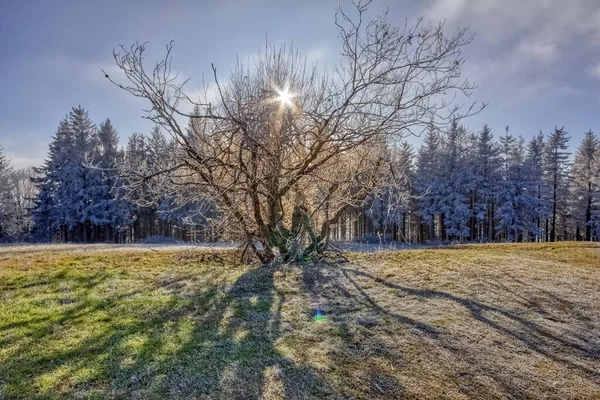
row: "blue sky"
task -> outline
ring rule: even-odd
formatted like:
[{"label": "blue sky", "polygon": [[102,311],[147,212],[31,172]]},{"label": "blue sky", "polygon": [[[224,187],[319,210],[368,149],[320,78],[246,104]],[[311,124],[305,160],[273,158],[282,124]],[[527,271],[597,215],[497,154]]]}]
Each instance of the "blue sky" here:
[{"label": "blue sky", "polygon": [[[40,164],[45,156],[48,143],[62,117],[74,106],[82,104],[97,124],[108,116],[119,132],[123,143],[132,132],[148,133],[151,125],[141,118],[143,103],[112,86],[104,79],[100,69],[114,70],[111,51],[119,44],[130,44],[135,41],[150,41],[148,58],[158,58],[169,41],[174,40],[174,69],[191,78],[194,85],[200,85],[203,74],[208,76],[213,62],[224,78],[237,59],[252,56],[265,42],[265,37],[274,42],[292,43],[311,60],[323,66],[333,65],[338,58],[339,48],[333,18],[338,0],[300,1],[184,0],[106,0],[102,1],[48,0],[0,0],[0,145],[16,167]],[[477,39],[466,51],[467,60],[465,76],[479,84],[474,97],[490,105],[480,114],[463,122],[473,130],[479,130],[486,121],[499,136],[509,124],[512,133],[529,138],[540,130],[548,133],[555,125],[564,126],[573,137],[571,146],[575,147],[589,128],[600,134],[600,2],[596,0],[484,0],[374,0],[370,11],[374,14],[389,7],[389,18],[399,23],[422,16],[432,21],[446,20],[449,26],[469,26]]]}]

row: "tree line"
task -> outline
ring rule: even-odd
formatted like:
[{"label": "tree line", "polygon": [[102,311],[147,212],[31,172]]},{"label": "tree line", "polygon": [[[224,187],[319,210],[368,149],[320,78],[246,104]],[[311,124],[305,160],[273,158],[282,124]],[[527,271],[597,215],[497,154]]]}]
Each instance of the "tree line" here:
[{"label": "tree line", "polygon": [[153,165],[158,157],[168,157],[170,143],[159,129],[154,129],[149,136],[136,133],[131,136],[125,148],[119,146],[117,132],[108,118],[97,126],[90,120],[88,112],[80,106],[72,109],[59,124],[50,144],[47,157],[42,166],[15,170],[0,150],[0,241],[67,242],[92,242],[129,243],[147,240],[215,240],[214,233],[188,208],[175,204],[168,199],[152,201],[147,193],[140,192],[138,198],[125,197],[121,188],[127,182],[120,172],[126,165]]},{"label": "tree line", "polygon": [[[401,241],[413,243],[442,242],[550,242],[562,240],[600,240],[600,140],[591,130],[586,132],[573,158],[568,149],[570,137],[563,127],[546,134],[540,132],[526,142],[523,137],[511,135],[508,127],[497,139],[488,125],[473,133],[455,121],[446,130],[431,129],[426,132],[418,150],[404,142],[391,150],[397,173],[396,182],[365,198],[361,206],[347,206],[333,224],[329,235],[332,240],[354,240]],[[120,147],[117,132],[108,119],[95,126],[85,109],[77,106],[61,121],[49,146],[48,155],[42,166],[14,170],[0,149],[0,237],[2,241],[91,242],[137,242],[152,238],[207,241],[237,238],[218,227],[218,211],[200,202],[182,201],[173,187],[173,197],[169,198],[169,187],[176,184],[167,180],[160,181],[160,190],[153,190],[150,181],[131,190],[127,171],[138,170],[151,171],[163,168],[166,160],[178,151],[177,142],[166,136],[157,125],[148,135],[132,134],[125,147]],[[190,117],[188,133],[194,130],[194,120]]]},{"label": "tree line", "polygon": [[427,241],[488,242],[552,242],[560,240],[598,240],[600,236],[600,150],[598,136],[591,131],[586,132],[573,159],[568,149],[569,136],[565,129],[557,127],[547,134],[540,132],[526,142],[523,137],[510,134],[509,128],[496,140],[491,130],[487,125],[477,132],[471,132],[454,122],[447,131],[430,130],[425,135],[421,146],[416,153],[408,146],[404,152],[407,179],[404,188],[411,200],[398,206],[386,196],[375,196],[367,208],[367,214],[376,221],[377,233],[417,243]]},{"label": "tree line", "polygon": [[[537,135],[527,142],[507,129],[496,138],[488,126],[472,132],[460,123],[486,106],[469,99],[476,85],[462,76],[465,60],[461,50],[474,40],[467,28],[448,30],[442,22],[433,25],[422,18],[398,26],[385,14],[367,19],[370,1],[356,1],[348,9],[340,5],[334,17],[341,58],[331,70],[312,65],[292,47],[268,43],[249,63],[237,62],[224,80],[213,64],[211,84],[192,94],[172,66],[173,43],[168,44],[162,60],[148,64],[145,42],[112,51],[118,73],[103,72],[107,82],[147,103],[143,116],[156,126],[149,135],[133,134],[124,148],[118,148],[116,131],[108,119],[96,127],[84,109],[75,107],[59,125],[44,165],[32,170],[35,192],[25,217],[31,224],[9,222],[10,212],[2,211],[3,235],[20,229],[22,237],[48,241],[78,241],[135,242],[153,236],[198,240],[236,240],[243,244],[244,252],[267,264],[278,258],[286,261],[319,258],[330,246],[330,241],[361,239],[423,242],[503,242],[599,239],[599,139],[590,130],[572,159],[568,149],[569,136],[563,127]],[[14,208],[14,183],[3,185],[3,210]],[[424,138],[418,151],[404,142],[413,134]]]}]

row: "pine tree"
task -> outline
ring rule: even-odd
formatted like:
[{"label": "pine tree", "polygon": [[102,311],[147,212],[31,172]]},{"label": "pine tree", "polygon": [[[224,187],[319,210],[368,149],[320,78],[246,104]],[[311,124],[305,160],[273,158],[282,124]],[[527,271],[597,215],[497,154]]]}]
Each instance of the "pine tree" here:
[{"label": "pine tree", "polygon": [[[154,194],[149,197],[147,213],[147,220],[148,234],[151,236],[156,235],[155,226],[158,222],[159,226],[161,221],[157,219],[159,207],[162,213],[167,212],[172,212],[171,208],[166,208],[163,204],[173,196],[170,192],[171,186],[167,180],[161,175],[150,181],[149,193]],[[151,132],[150,138],[147,143],[147,164],[150,172],[168,168],[173,158],[173,150],[169,141],[159,127],[155,126]],[[175,205],[169,202],[172,208]]]},{"label": "pine tree", "polygon": [[133,188],[129,181],[129,176],[145,175],[148,170],[147,163],[147,148],[146,137],[139,133],[134,133],[129,137],[125,152],[124,160],[120,166],[120,175],[124,176],[124,185],[128,185],[129,189],[126,194],[126,199],[132,204],[137,204],[131,209],[130,220],[130,240],[133,241],[140,239],[141,235],[140,221],[143,214],[143,207],[146,196],[144,187],[140,186]]},{"label": "pine tree", "polygon": [[70,172],[67,176],[67,183],[68,193],[64,194],[66,199],[70,195],[72,203],[75,205],[74,216],[80,235],[80,241],[89,242],[92,234],[92,225],[102,225],[107,223],[102,213],[102,205],[97,202],[103,190],[102,173],[99,169],[90,167],[94,165],[94,157],[98,143],[97,129],[90,119],[87,111],[80,106],[73,108],[69,114],[69,126],[75,141],[74,152],[69,162]]},{"label": "pine tree", "polygon": [[442,213],[439,207],[439,199],[442,193],[441,160],[440,138],[438,130],[430,129],[427,132],[422,145],[418,151],[415,182],[415,188],[418,195],[418,212],[421,219],[427,228],[428,235],[423,235],[422,240],[435,240],[437,236],[435,227],[435,218]]},{"label": "pine tree", "polygon": [[49,241],[59,231],[61,241],[91,241],[97,234],[96,225],[103,223],[99,198],[103,188],[101,169],[93,168],[99,142],[96,129],[85,110],[80,106],[72,109],[66,118],[60,123],[56,134],[49,148],[49,155],[42,167],[33,170],[40,176],[34,179],[39,191],[34,212],[34,225],[38,238],[44,237]]},{"label": "pine tree", "polygon": [[48,156],[42,166],[33,169],[37,176],[33,180],[39,190],[32,213],[34,225],[33,230],[34,240],[51,241],[56,233],[60,232],[62,236],[61,240],[66,241],[67,223],[67,216],[66,207],[59,194],[65,192],[61,188],[63,184],[62,175],[67,168],[74,143],[66,116],[59,124],[57,131],[49,146]]},{"label": "pine tree", "polygon": [[569,159],[570,153],[566,151],[568,148],[568,142],[570,138],[564,128],[560,128],[556,127],[553,133],[548,136],[546,144],[546,168],[545,172],[547,181],[551,191],[551,213],[549,241],[554,242],[557,238],[557,234],[559,219],[561,210],[566,209],[566,202],[568,195],[568,177]]},{"label": "pine tree", "polygon": [[545,146],[543,133],[539,131],[539,134],[532,138],[527,145],[526,157],[524,165],[525,187],[530,195],[530,202],[529,211],[524,220],[527,232],[532,241],[541,241],[545,238],[543,222],[548,216],[548,189],[544,179],[544,164]]},{"label": "pine tree", "polygon": [[575,227],[575,235],[578,240],[580,238],[582,229],[585,240],[590,241],[592,236],[592,209],[594,198],[594,183],[596,171],[596,166],[600,157],[600,142],[597,136],[590,130],[588,130],[577,151],[572,169],[571,184],[571,194]]},{"label": "pine tree", "polygon": [[591,239],[596,241],[600,240],[600,148],[599,150],[598,156],[596,159],[595,165],[593,169],[594,175],[592,181],[592,201],[590,225],[591,229]]},{"label": "pine tree", "polygon": [[516,211],[514,208],[514,194],[512,178],[513,159],[512,152],[516,140],[513,136],[509,134],[509,126],[505,127],[505,135],[500,137],[501,171],[502,179],[498,189],[497,199],[498,203],[498,224],[494,233],[496,237],[503,237],[509,240],[511,227],[513,226],[516,218]]},{"label": "pine tree", "polygon": [[122,155],[118,148],[118,134],[108,118],[98,126],[98,144],[94,158],[102,174],[102,183],[98,185],[98,192],[96,198],[96,203],[98,206],[96,223],[103,225],[105,230],[104,236],[106,241],[116,241],[115,232],[121,232],[128,223],[129,204],[125,201],[118,198],[120,182],[119,175],[117,167]]},{"label": "pine tree", "polygon": [[11,169],[10,164],[8,160],[4,154],[3,153],[3,149],[0,145],[0,173],[5,174]]},{"label": "pine tree", "polygon": [[188,125],[186,129],[186,140],[188,140],[192,146],[196,147],[200,141],[196,140],[201,136],[203,131],[202,126],[201,119],[197,118],[194,118],[194,116],[200,116],[202,113],[200,106],[195,105],[190,117],[188,121]]},{"label": "pine tree", "polygon": [[521,241],[526,228],[526,221],[531,205],[530,195],[525,186],[526,179],[524,171],[524,139],[521,137],[516,138],[508,134],[508,128],[507,126],[506,135],[501,138],[503,167],[502,172],[503,177],[502,184],[499,189],[498,198],[498,223],[497,230],[503,240],[510,241]]},{"label": "pine tree", "polygon": [[442,193],[439,202],[442,219],[442,226],[445,230],[442,235],[443,240],[449,239],[461,241],[469,237],[469,229],[468,222],[470,213],[467,204],[470,186],[473,179],[468,168],[468,161],[465,150],[467,135],[466,129],[458,125],[457,121],[453,121],[448,131],[445,133],[443,146],[442,161],[442,172],[441,177],[443,178]]},{"label": "pine tree", "polygon": [[492,240],[494,235],[495,203],[495,199],[497,195],[498,186],[501,178],[500,173],[501,163],[500,150],[489,127],[485,124],[483,129],[478,133],[477,138],[473,168],[475,190],[474,209],[477,225],[478,237],[486,237]]}]

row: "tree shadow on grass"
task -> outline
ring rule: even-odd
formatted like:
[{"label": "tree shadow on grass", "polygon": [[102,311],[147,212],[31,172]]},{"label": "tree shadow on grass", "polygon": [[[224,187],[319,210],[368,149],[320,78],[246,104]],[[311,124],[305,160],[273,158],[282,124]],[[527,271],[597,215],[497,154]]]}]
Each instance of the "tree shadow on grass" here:
[{"label": "tree shadow on grass", "polygon": [[[0,326],[0,333],[28,328],[27,334],[36,339],[13,349],[14,356],[0,364],[0,392],[11,398],[61,397],[118,398],[292,399],[323,398],[416,398],[432,393],[439,397],[446,384],[468,397],[527,397],[527,393],[509,377],[502,376],[474,351],[469,342],[452,336],[443,327],[423,322],[424,318],[404,314],[393,302],[407,298],[424,303],[428,310],[441,304],[428,301],[441,300],[466,311],[471,320],[535,353],[577,372],[587,379],[598,380],[599,344],[585,335],[558,334],[539,323],[509,309],[438,290],[415,288],[389,281],[353,265],[319,263],[276,268],[248,268],[232,283],[225,282],[218,273],[211,278],[202,271],[176,274],[154,280],[153,286],[122,291],[110,296],[95,298],[106,278],[94,275],[76,282],[79,297],[93,299],[86,302],[67,304],[59,316],[26,320]],[[89,335],[66,346],[55,346],[62,338],[61,329],[83,329],[86,323],[97,324]],[[445,351],[462,365],[439,365],[434,372],[411,369],[417,359],[430,359],[432,363],[448,360],[439,355]],[[502,389],[501,394],[486,391],[475,374],[484,375]],[[310,322],[313,307],[322,308],[327,315],[325,323]],[[417,380],[422,392],[408,390],[403,379]],[[43,380],[53,376],[54,381],[43,388]],[[293,354],[283,350],[282,341],[292,349]],[[452,377],[448,382],[441,381],[442,375]],[[52,349],[37,355],[38,349]],[[394,300],[382,297],[388,293]],[[520,298],[527,305],[527,297]]]},{"label": "tree shadow on grass", "polygon": [[318,396],[331,397],[332,393],[320,376],[310,369],[295,364],[277,350],[275,344],[281,333],[281,308],[285,299],[284,295],[277,293],[274,283],[274,268],[258,268],[250,270],[239,277],[224,296],[213,308],[211,313],[197,323],[189,341],[170,359],[171,366],[164,379],[166,394],[171,398],[194,398],[198,397],[232,399],[284,398],[300,399]]},{"label": "tree shadow on grass", "polygon": [[[11,350],[14,355],[0,364],[0,395],[18,398],[52,397],[145,398],[213,398],[234,399],[335,397],[315,371],[292,362],[275,348],[275,342],[280,336],[280,317],[284,296],[276,292],[272,268],[250,268],[228,287],[219,282],[194,281],[190,275],[157,280],[153,287],[121,293],[110,297],[70,305],[59,315],[36,318],[3,325],[1,330],[26,329],[29,339]],[[59,343],[65,336],[60,329],[75,330],[100,311],[108,320],[80,341],[75,341],[68,346]],[[89,282],[79,282],[79,297],[88,298],[101,281],[92,276]],[[147,308],[136,297],[142,295],[151,302],[153,293],[165,296],[166,302]],[[43,382],[51,377],[54,381],[44,387]],[[37,355],[35,349],[46,349]]]},{"label": "tree shadow on grass", "polygon": [[339,339],[324,338],[325,342],[331,341],[331,369],[337,376],[336,389],[346,398],[374,398],[399,399],[411,397],[395,373],[403,369],[406,363],[407,355],[385,341],[395,335],[404,335],[397,330],[400,325],[404,331],[424,340],[429,340],[437,337],[438,333],[434,327],[381,306],[357,282],[349,282],[344,275],[344,270],[339,263],[320,262],[301,266],[303,291],[310,295],[312,304],[324,311]]},{"label": "tree shadow on grass", "polygon": [[[437,298],[457,303],[469,310],[473,318],[500,332],[517,340],[533,351],[543,355],[559,363],[563,363],[593,376],[600,377],[600,372],[596,366],[590,365],[590,361],[595,363],[600,361],[600,343],[590,342],[583,340],[579,337],[563,336],[556,335],[545,327],[518,314],[493,305],[489,305],[472,299],[460,297],[443,291],[424,289],[416,289],[401,285],[388,282],[381,278],[360,270],[347,268],[343,270],[343,274],[352,274],[362,276],[386,287],[396,289],[410,295],[426,298]],[[507,324],[501,324],[489,317],[489,314],[498,314],[506,318],[510,322]],[[563,349],[575,358],[570,359],[560,354],[559,349]]]},{"label": "tree shadow on grass", "polygon": [[[531,301],[522,296],[516,296],[528,306],[524,309],[537,315],[535,319],[524,317],[524,313],[438,290],[413,288],[405,285],[390,282],[365,270],[345,266],[338,273],[338,280],[340,275],[377,310],[383,315],[388,312],[371,300],[361,285],[371,287],[371,291],[393,290],[399,295],[418,300],[449,302],[463,308],[471,318],[464,323],[471,325],[476,321],[484,325],[487,332],[492,333],[497,339],[493,340],[500,349],[505,348],[509,342],[526,354],[536,354],[575,374],[592,386],[600,385],[600,345],[587,316],[581,314],[576,311],[571,312],[569,325],[551,329],[546,322],[557,321],[550,316],[551,310],[559,306],[564,307],[568,302],[555,294],[540,290],[544,297]],[[527,384],[525,376],[518,377],[501,374],[497,368],[491,367],[484,354],[477,353],[478,347],[466,337],[459,338],[443,332],[433,337],[432,344],[451,351],[455,356],[473,367],[469,372],[458,372],[460,392],[469,396],[480,396],[484,391],[476,379],[476,375],[495,381],[496,385],[502,389],[503,396],[520,397],[532,396],[524,388]],[[539,397],[544,397],[542,390],[553,394],[555,382],[543,382],[539,381],[532,384],[537,387]],[[518,295],[501,284],[495,284],[496,289],[505,289],[505,295]],[[508,349],[502,357],[513,356]],[[548,310],[538,311],[545,308],[539,304],[543,302]],[[497,362],[501,363],[506,361],[498,357]],[[550,321],[541,320],[537,317],[545,318]],[[516,366],[507,364],[510,369]]]}]

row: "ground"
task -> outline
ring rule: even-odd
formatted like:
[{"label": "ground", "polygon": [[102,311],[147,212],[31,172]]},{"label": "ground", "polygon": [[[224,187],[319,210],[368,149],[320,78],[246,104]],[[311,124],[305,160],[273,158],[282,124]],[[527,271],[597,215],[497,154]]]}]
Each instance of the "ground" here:
[{"label": "ground", "polygon": [[113,253],[101,247],[17,247],[0,249],[0,398],[21,398],[258,399],[351,398],[360,399],[425,398],[480,399],[511,398],[600,399],[600,245],[588,243],[457,246],[452,248],[349,254],[349,260],[264,268],[239,264],[234,254],[222,249],[218,256],[210,251],[169,247],[144,251],[129,248]]}]

